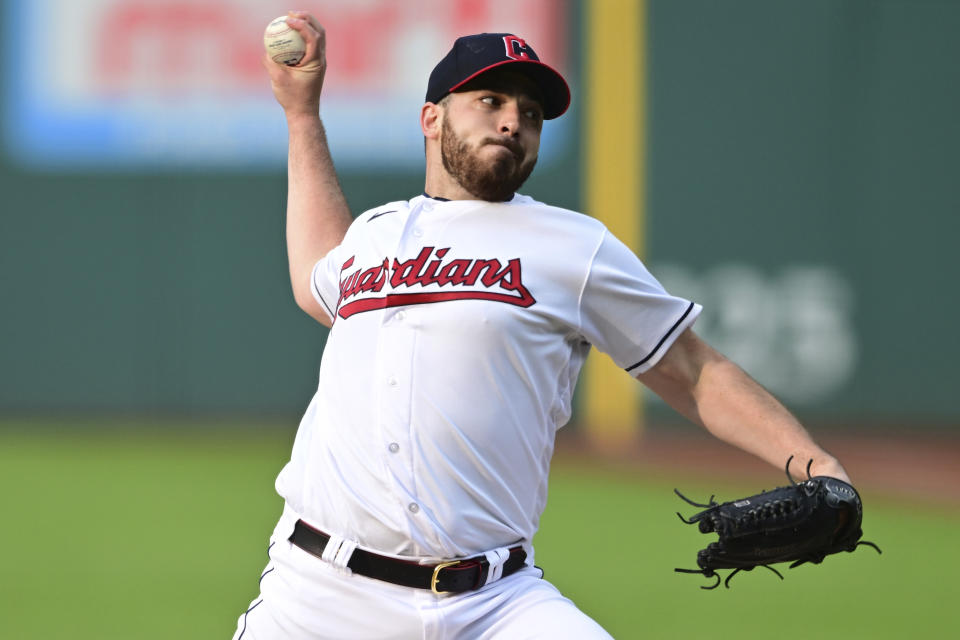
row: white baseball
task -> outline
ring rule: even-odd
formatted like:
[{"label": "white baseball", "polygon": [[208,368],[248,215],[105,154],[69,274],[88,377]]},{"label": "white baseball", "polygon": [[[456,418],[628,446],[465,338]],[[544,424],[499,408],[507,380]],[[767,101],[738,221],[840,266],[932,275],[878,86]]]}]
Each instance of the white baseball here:
[{"label": "white baseball", "polygon": [[286,23],[287,16],[282,16],[273,20],[267,27],[264,33],[264,45],[269,55],[274,62],[291,66],[296,64],[304,57],[306,50],[306,45],[301,35]]}]

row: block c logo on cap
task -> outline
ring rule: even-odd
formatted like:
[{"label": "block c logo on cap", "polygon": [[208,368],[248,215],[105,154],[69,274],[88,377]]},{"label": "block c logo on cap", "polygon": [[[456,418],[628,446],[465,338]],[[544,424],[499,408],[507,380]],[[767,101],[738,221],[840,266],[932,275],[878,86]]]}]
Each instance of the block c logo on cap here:
[{"label": "block c logo on cap", "polygon": [[503,37],[507,57],[514,60],[535,60],[535,54],[529,55],[534,52],[526,44],[524,40],[512,35],[508,35]]}]

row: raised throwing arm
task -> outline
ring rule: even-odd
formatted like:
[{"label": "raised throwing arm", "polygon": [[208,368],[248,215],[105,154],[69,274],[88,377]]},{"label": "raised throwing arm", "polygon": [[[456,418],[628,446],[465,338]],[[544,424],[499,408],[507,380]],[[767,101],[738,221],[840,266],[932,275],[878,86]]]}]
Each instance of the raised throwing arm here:
[{"label": "raised throwing arm", "polygon": [[284,111],[289,131],[288,188],[286,219],[286,235],[290,275],[294,297],[299,307],[322,324],[331,327],[332,321],[324,309],[311,295],[309,277],[316,262],[341,242],[352,218],[337,178],[319,113],[320,99],[326,67],[324,29],[313,16],[302,12],[289,12],[288,24],[302,35],[306,44],[306,54],[298,65],[291,67],[275,63],[265,53],[263,63],[269,73],[274,94]]}]

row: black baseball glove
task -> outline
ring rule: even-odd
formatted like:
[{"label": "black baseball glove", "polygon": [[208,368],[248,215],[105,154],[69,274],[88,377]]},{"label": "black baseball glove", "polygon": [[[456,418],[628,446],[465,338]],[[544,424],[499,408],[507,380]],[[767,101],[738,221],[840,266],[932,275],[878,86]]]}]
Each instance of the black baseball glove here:
[{"label": "black baseball glove", "polygon": [[716,569],[733,569],[724,582],[727,587],[734,574],[761,566],[770,569],[782,579],[782,575],[770,565],[782,562],[791,562],[790,569],[807,562],[818,564],[828,555],[844,551],[852,552],[860,545],[867,545],[881,552],[873,542],[861,541],[862,503],[856,490],[844,481],[826,476],[810,477],[810,464],[806,465],[808,480],[796,483],[789,472],[790,458],[787,462],[786,471],[790,485],[738,500],[718,504],[712,495],[707,505],[691,501],[675,489],[676,494],[691,505],[707,508],[688,519],[677,513],[681,520],[688,524],[698,523],[701,533],[718,533],[719,539],[697,553],[698,570],[676,568],[677,572],[701,574],[708,578],[716,577],[716,583],[700,588],[711,589],[718,587],[721,579]]}]

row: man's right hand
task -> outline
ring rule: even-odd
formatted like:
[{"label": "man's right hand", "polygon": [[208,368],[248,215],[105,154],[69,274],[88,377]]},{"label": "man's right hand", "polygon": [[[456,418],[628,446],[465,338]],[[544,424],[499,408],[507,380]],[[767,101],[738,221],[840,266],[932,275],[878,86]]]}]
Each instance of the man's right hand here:
[{"label": "man's right hand", "polygon": [[302,60],[295,66],[288,66],[274,62],[265,51],[262,61],[270,76],[272,89],[277,100],[283,108],[288,118],[303,115],[318,116],[320,96],[326,69],[325,44],[325,30],[313,16],[305,12],[293,12],[288,13],[287,24],[300,33],[306,43],[306,52]]},{"label": "man's right hand", "polygon": [[298,306],[322,324],[330,327],[333,320],[323,305],[313,298],[311,276],[314,265],[341,242],[352,221],[349,208],[338,181],[319,113],[319,104],[326,68],[325,45],[325,30],[315,18],[306,12],[289,12],[286,23],[303,36],[306,47],[304,58],[295,66],[278,65],[264,52],[263,63],[270,76],[273,93],[285,112],[289,134],[286,222],[287,252],[293,293]]}]

